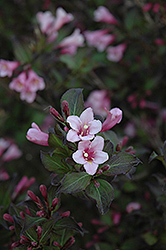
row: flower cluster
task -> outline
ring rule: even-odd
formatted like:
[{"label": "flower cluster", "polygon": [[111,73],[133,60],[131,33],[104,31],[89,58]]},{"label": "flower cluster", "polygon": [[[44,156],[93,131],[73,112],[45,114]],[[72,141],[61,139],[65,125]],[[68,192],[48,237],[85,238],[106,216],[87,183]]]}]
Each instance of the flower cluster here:
[{"label": "flower cluster", "polygon": [[[23,100],[28,101],[26,102],[31,103],[35,100],[36,96],[36,92],[39,90],[43,90],[45,87],[45,83],[42,77],[39,77],[33,70],[29,68],[29,69],[18,74],[16,78],[15,76],[10,83],[9,86],[9,88],[16,91],[20,93],[20,99]],[[0,77],[4,77],[6,76],[11,77],[14,73],[14,72],[18,67],[20,64],[19,62],[13,61],[8,61],[1,59],[0,62]],[[24,67],[26,68],[26,64]]]},{"label": "flower cluster", "polygon": [[[116,37],[116,35],[114,34],[109,34],[110,28],[106,29],[105,29],[93,31],[89,31],[89,30],[84,32],[84,35],[87,42],[88,46],[92,47],[96,47],[99,52],[103,52],[105,49],[107,53],[107,58],[109,61],[118,62],[122,59],[124,51],[126,50],[127,45],[124,43],[114,46],[108,46],[111,44],[115,41]],[[94,12],[94,20],[97,22],[102,22],[107,24],[118,25],[118,21],[115,18],[109,11],[106,7],[102,6],[99,6]]]},{"label": "flower cluster", "polygon": [[[49,43],[54,42],[58,36],[58,32],[63,25],[72,21],[74,18],[72,14],[66,12],[63,8],[59,7],[56,11],[56,17],[54,17],[50,11],[42,12],[38,12],[36,16],[38,23],[39,23],[41,32],[46,35],[47,41]],[[60,53],[63,54],[67,54],[74,55],[76,52],[78,47],[82,47],[83,46],[84,38],[79,29],[75,29],[73,33],[69,36],[63,39],[59,44],[54,47],[54,49],[60,49]]]}]

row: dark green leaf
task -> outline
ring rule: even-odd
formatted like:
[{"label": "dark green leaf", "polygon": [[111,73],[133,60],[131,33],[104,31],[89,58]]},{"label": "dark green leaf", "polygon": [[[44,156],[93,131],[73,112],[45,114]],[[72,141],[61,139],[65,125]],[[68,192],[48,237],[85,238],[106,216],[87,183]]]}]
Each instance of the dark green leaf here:
[{"label": "dark green leaf", "polygon": [[153,246],[158,240],[156,236],[151,232],[148,232],[144,234],[143,233],[142,237],[149,246]]},{"label": "dark green leaf", "polygon": [[108,153],[109,157],[111,157],[114,151],[113,150],[114,147],[111,141],[110,140],[106,140],[104,144],[104,148],[103,151]]},{"label": "dark green leaf", "polygon": [[114,147],[115,148],[118,142],[118,139],[116,133],[111,130],[107,130],[109,131],[105,131],[101,134],[103,134],[105,139],[108,140],[110,140],[112,143]]},{"label": "dark green leaf", "polygon": [[49,133],[49,139],[48,140],[49,146],[56,149],[57,148],[62,148],[63,150],[64,152],[66,148],[67,151],[68,150],[67,146],[63,145],[63,143],[62,139],[59,138],[59,137],[52,133]]},{"label": "dark green leaf", "polygon": [[125,174],[129,172],[132,168],[133,167],[138,165],[138,164],[142,162],[135,156],[131,154],[125,152],[121,152],[116,155],[113,155],[105,164],[110,166],[110,169],[102,173],[105,175],[109,176],[114,175]]},{"label": "dark green leaf", "polygon": [[59,155],[55,153],[54,153],[51,157],[49,153],[41,152],[41,159],[43,164],[47,170],[55,172],[57,174],[65,173],[69,172],[70,169],[69,168],[65,162],[63,164],[62,160],[62,156]]},{"label": "dark green leaf", "polygon": [[106,181],[102,179],[97,179],[97,180],[100,185],[99,187],[96,187],[93,182],[87,187],[85,191],[87,195],[91,198],[92,198],[96,201],[98,209],[101,214],[106,214],[109,209],[111,203],[114,198],[114,191],[112,186]]},{"label": "dark green leaf", "polygon": [[65,217],[67,218],[64,218],[58,221],[57,222],[55,226],[55,230],[59,230],[57,231],[64,229],[69,229],[79,232],[83,237],[84,231],[78,224],[74,219],[75,218],[69,217]]},{"label": "dark green leaf", "polygon": [[46,218],[40,217],[32,217],[26,214],[25,217],[23,226],[21,234],[22,232],[22,234],[31,227],[39,223],[47,220]]},{"label": "dark green leaf", "polygon": [[18,41],[14,41],[14,50],[15,56],[19,62],[20,61],[22,63],[29,63],[32,59],[32,53],[29,47],[28,46],[28,45],[22,43],[22,44]]},{"label": "dark green leaf", "polygon": [[69,105],[70,115],[75,115],[79,116],[82,112],[84,108],[84,104],[83,100],[82,89],[78,88],[79,89],[71,89],[64,93],[61,99],[61,108],[64,119],[65,117],[62,107],[62,103],[65,99],[67,101]]},{"label": "dark green leaf", "polygon": [[85,188],[88,186],[88,185],[91,179],[91,176],[84,172],[80,172],[82,173],[71,173],[65,176],[63,180],[62,185],[59,190],[60,193],[76,193],[86,189]]},{"label": "dark green leaf", "polygon": [[47,241],[50,236],[50,232],[51,232],[54,225],[59,218],[57,217],[49,220],[47,220],[44,224],[43,222],[42,229],[43,229],[41,237],[40,242],[44,242]]}]

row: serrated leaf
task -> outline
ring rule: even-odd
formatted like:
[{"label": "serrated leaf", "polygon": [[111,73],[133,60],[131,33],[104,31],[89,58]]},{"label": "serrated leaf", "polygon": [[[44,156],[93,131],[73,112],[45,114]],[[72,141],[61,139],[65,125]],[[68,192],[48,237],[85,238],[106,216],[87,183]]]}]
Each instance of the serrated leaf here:
[{"label": "serrated leaf", "polygon": [[82,173],[71,173],[65,176],[63,180],[62,184],[58,192],[63,193],[76,193],[86,189],[85,188],[88,186],[88,185],[91,179],[91,176],[84,172],[80,172]]},{"label": "serrated leaf", "polygon": [[22,234],[31,227],[38,224],[38,223],[46,221],[48,219],[41,217],[32,217],[26,214],[25,217],[23,227],[21,232]]},{"label": "serrated leaf", "polygon": [[57,154],[56,153],[52,154],[52,155],[51,157],[49,153],[41,152],[41,159],[43,164],[48,171],[51,171],[57,174],[65,173],[69,172],[70,169],[69,168],[67,165],[68,164],[63,163],[63,158]]},{"label": "serrated leaf", "polygon": [[108,153],[109,157],[111,157],[114,151],[113,149],[114,147],[111,141],[110,140],[106,140],[104,143],[104,147],[103,151]]},{"label": "serrated leaf", "polygon": [[57,231],[64,229],[68,229],[73,230],[79,232],[82,236],[84,235],[84,231],[78,224],[74,219],[75,218],[69,217],[65,217],[67,218],[64,218],[58,221],[57,222],[55,226],[55,230],[59,230]]},{"label": "serrated leaf", "polygon": [[47,241],[50,236],[50,232],[51,232],[54,225],[59,218],[60,217],[58,217],[48,220],[44,223],[43,222],[42,229],[42,233],[41,237],[40,242],[44,242]]},{"label": "serrated leaf", "polygon": [[132,168],[133,167],[138,165],[138,164],[142,162],[135,156],[131,154],[125,152],[121,152],[116,155],[113,155],[105,164],[110,166],[110,169],[102,173],[105,175],[109,176],[123,174],[127,174]]},{"label": "serrated leaf", "polygon": [[62,103],[65,99],[67,101],[69,105],[70,115],[75,115],[79,116],[82,112],[84,109],[84,104],[82,92],[82,89],[78,88],[76,89],[71,89],[64,93],[61,99],[61,108],[64,119],[66,119],[65,115],[63,111],[62,104]]},{"label": "serrated leaf", "polygon": [[97,180],[100,185],[99,187],[96,187],[93,182],[88,186],[87,187],[85,191],[88,196],[96,201],[98,209],[101,214],[106,214],[109,209],[111,203],[114,198],[114,192],[113,188],[110,183],[102,179],[97,179]]}]

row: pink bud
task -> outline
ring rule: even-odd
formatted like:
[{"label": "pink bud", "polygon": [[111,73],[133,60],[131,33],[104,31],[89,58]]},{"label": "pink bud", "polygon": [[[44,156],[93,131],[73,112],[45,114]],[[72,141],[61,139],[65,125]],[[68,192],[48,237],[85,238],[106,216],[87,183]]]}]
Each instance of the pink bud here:
[{"label": "pink bud", "polygon": [[27,194],[34,202],[38,202],[37,196],[31,191],[29,190],[28,189]]},{"label": "pink bud", "polygon": [[21,235],[21,239],[26,243],[30,243],[32,241],[30,239],[23,235]]},{"label": "pink bud", "polygon": [[135,210],[140,210],[142,206],[141,205],[140,203],[136,202],[133,202],[129,203],[126,207],[126,212],[129,213],[130,213]]},{"label": "pink bud", "polygon": [[36,215],[40,217],[45,217],[46,213],[45,212],[41,210],[42,211],[37,211]]},{"label": "pink bud", "polygon": [[144,5],[142,9],[144,12],[148,12],[152,7],[152,3],[148,3]]},{"label": "pink bud", "polygon": [[15,226],[10,226],[9,229],[11,231],[15,231]]},{"label": "pink bud", "polygon": [[13,243],[12,242],[11,249],[12,249],[16,247],[20,246],[20,241],[18,241]]},{"label": "pink bud", "polygon": [[37,227],[37,231],[38,241],[39,241],[41,237],[43,229],[42,230],[41,226],[39,226]]},{"label": "pink bud", "polygon": [[62,116],[57,112],[59,111],[56,111],[53,107],[51,108],[50,109],[50,114],[57,119],[62,122],[66,122],[65,121]]},{"label": "pink bud", "polygon": [[25,214],[22,210],[20,213],[21,218],[24,219],[25,219]]},{"label": "pink bud", "polygon": [[71,216],[70,215],[70,211],[67,211],[61,214],[62,219],[63,218]]},{"label": "pink bud", "polygon": [[122,140],[122,147],[126,145],[128,141],[128,136],[124,136]]},{"label": "pink bud", "polygon": [[153,9],[153,12],[158,13],[160,8],[160,4],[159,3],[155,3],[157,4],[154,4],[152,11]]},{"label": "pink bud", "polygon": [[3,216],[3,219],[9,222],[14,223],[14,221],[11,215],[7,214],[6,212]]},{"label": "pink bud", "polygon": [[53,244],[55,246],[61,248],[62,247],[58,242],[54,241]]},{"label": "pink bud", "polygon": [[118,225],[120,222],[121,217],[121,213],[118,212],[114,212],[113,210],[112,215],[113,223],[114,225]]},{"label": "pink bud", "polygon": [[122,110],[121,110],[118,108],[114,108],[109,111],[106,109],[105,109],[107,113],[107,117],[105,121],[103,123],[101,131],[102,132],[106,131],[110,129],[122,120]]},{"label": "pink bud", "polygon": [[103,222],[99,221],[101,220],[92,219],[91,222],[92,224],[97,225],[103,225]]},{"label": "pink bud", "polygon": [[116,151],[120,151],[122,148],[122,142],[119,142],[116,147]]},{"label": "pink bud", "polygon": [[75,238],[74,237],[70,237],[66,242],[63,247],[64,250],[67,249],[75,243]]},{"label": "pink bud", "polygon": [[31,241],[32,246],[35,246],[33,247],[37,246],[37,242],[33,241],[32,243]]},{"label": "pink bud", "polygon": [[59,199],[58,198],[54,198],[52,202],[51,209],[52,212],[56,207],[59,201]]},{"label": "pink bud", "polygon": [[105,227],[101,227],[100,230],[99,228],[97,232],[100,234],[106,231],[109,227],[110,226],[103,226]]},{"label": "pink bud", "polygon": [[67,101],[65,99],[62,103],[63,112],[64,112],[66,119],[70,114],[69,105]]},{"label": "pink bud", "polygon": [[110,168],[110,166],[108,165],[106,165],[104,166],[100,169],[104,172],[109,170]]},{"label": "pink bud", "polygon": [[47,189],[45,185],[40,185],[40,190],[42,194],[42,195],[46,201],[47,199]]},{"label": "pink bud", "polygon": [[99,188],[100,184],[97,180],[93,180],[93,182],[96,188]]}]

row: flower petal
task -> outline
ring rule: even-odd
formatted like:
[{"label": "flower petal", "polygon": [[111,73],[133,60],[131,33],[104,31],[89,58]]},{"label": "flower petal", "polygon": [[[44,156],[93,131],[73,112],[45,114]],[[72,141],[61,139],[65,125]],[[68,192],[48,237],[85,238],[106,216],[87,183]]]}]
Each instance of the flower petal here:
[{"label": "flower petal", "polygon": [[97,151],[94,155],[94,163],[101,164],[108,160],[109,158],[108,154],[105,152],[101,151]]},{"label": "flower petal", "polygon": [[72,115],[67,118],[67,122],[70,124],[71,128],[77,131],[78,133],[80,131],[81,125],[82,124],[80,118],[77,116]]},{"label": "flower petal", "polygon": [[81,164],[85,164],[86,162],[86,161],[83,156],[83,154],[81,150],[77,150],[76,152],[72,154],[72,157],[75,162]]},{"label": "flower petal", "polygon": [[88,174],[93,175],[95,174],[98,167],[98,164],[97,164],[93,162],[92,163],[86,162],[86,164],[84,164],[84,168]]},{"label": "flower petal", "polygon": [[89,148],[89,147],[91,143],[91,142],[87,140],[88,141],[83,141],[79,142],[78,146],[78,150],[82,150],[82,151],[88,148]]},{"label": "flower petal", "polygon": [[82,140],[92,140],[94,138],[94,134],[90,134],[92,135],[88,134],[90,135],[84,136],[79,135],[79,138]]},{"label": "flower petal", "polygon": [[100,120],[92,120],[94,121],[90,122],[89,133],[92,134],[98,134],[96,133],[100,132],[101,128],[102,128],[102,124]]},{"label": "flower petal", "polygon": [[83,124],[86,124],[92,121],[93,121],[94,117],[93,113],[92,108],[88,107],[90,108],[88,108],[82,112],[81,116],[80,114],[80,119]]},{"label": "flower petal", "polygon": [[67,135],[66,139],[71,142],[76,142],[80,140],[80,139],[76,131],[72,129],[70,129],[67,134]]},{"label": "flower petal", "polygon": [[91,145],[91,149],[94,151],[99,151],[97,150],[101,151],[102,151],[102,150],[104,146],[104,141],[103,137],[99,136],[96,136],[94,140],[92,141]]}]

